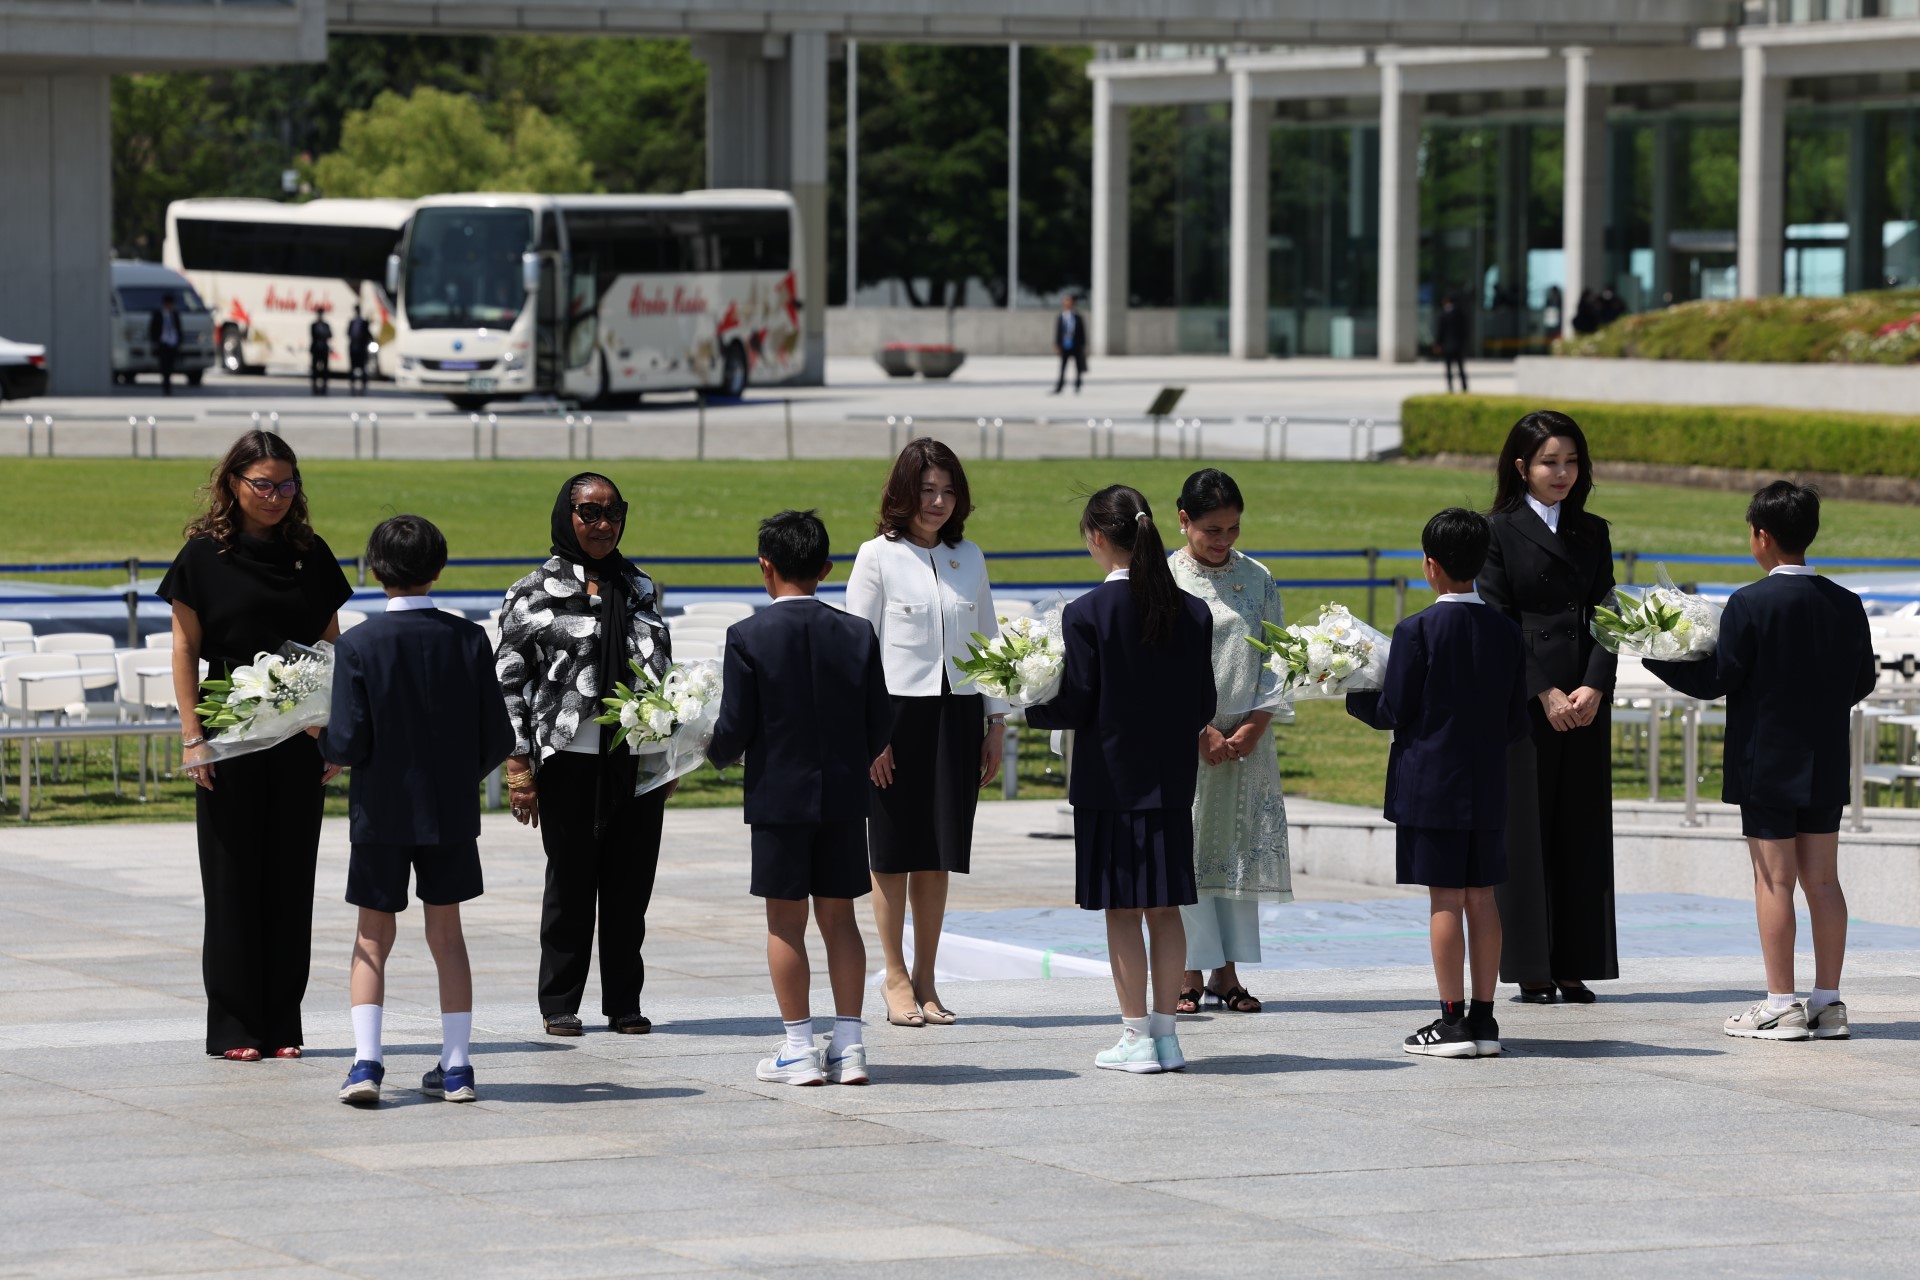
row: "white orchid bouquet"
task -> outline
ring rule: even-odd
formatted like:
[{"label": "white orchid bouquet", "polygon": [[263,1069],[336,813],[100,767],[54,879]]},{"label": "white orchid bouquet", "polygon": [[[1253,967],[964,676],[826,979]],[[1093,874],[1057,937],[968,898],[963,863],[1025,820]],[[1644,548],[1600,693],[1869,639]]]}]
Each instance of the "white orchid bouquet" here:
[{"label": "white orchid bouquet", "polygon": [[999,618],[999,634],[990,639],[978,632],[972,633],[968,658],[955,661],[963,675],[962,683],[970,683],[985,693],[1020,709],[1049,701],[1059,694],[1067,661],[1058,608],[1041,617]]},{"label": "white orchid bouquet", "polygon": [[690,773],[703,764],[718,718],[722,689],[722,667],[717,660],[704,659],[675,664],[658,677],[640,661],[630,660],[636,684],[615,683],[613,695],[601,699],[607,711],[593,722],[610,726],[608,751],[624,746],[641,760],[635,795],[644,794]]},{"label": "white orchid bouquet", "polygon": [[310,646],[287,643],[274,653],[258,652],[252,662],[234,668],[223,677],[200,681],[202,700],[196,708],[212,759],[218,760],[268,749],[310,728],[324,726],[330,718],[334,658],[332,645],[323,641]]},{"label": "white orchid bouquet", "polygon": [[1623,587],[1614,590],[1621,607],[1617,612],[1600,606],[1595,608],[1591,631],[1599,645],[1616,654],[1667,661],[1698,661],[1711,656],[1717,646],[1723,608],[1697,595],[1681,592],[1673,583],[1664,564],[1657,566],[1657,585],[1646,590],[1638,600]]},{"label": "white orchid bouquet", "polygon": [[1271,705],[1343,696],[1347,693],[1382,688],[1391,641],[1386,635],[1356,619],[1344,605],[1332,603],[1324,606],[1316,623],[1281,627],[1271,622],[1263,622],[1264,638],[1247,637],[1249,643],[1265,654]]}]

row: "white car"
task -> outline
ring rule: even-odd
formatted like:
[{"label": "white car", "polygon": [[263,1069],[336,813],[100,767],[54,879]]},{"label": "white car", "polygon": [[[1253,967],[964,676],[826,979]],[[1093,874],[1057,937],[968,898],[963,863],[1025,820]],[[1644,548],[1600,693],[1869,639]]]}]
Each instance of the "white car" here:
[{"label": "white car", "polygon": [[44,345],[15,342],[0,336],[0,400],[19,399],[46,394],[48,380],[47,353]]}]

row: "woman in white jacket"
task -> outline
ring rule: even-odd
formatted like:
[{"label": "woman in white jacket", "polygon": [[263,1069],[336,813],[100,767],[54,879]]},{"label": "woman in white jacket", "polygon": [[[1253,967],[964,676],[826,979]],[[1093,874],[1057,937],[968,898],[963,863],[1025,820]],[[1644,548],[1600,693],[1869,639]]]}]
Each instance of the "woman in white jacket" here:
[{"label": "woman in white jacket", "polygon": [[[967,873],[978,790],[995,780],[1003,761],[1005,704],[962,686],[954,661],[966,657],[971,634],[996,635],[998,629],[983,554],[962,532],[972,506],[961,462],[945,444],[924,437],[910,442],[896,460],[883,493],[876,537],[859,547],[847,585],[846,608],[871,622],[879,639],[895,719],[890,745],[874,764],[869,839],[875,917],[886,961],[885,994],[889,1022],[903,1026],[952,1023],[956,1016],[941,1003],[935,984],[935,965],[951,873]],[[912,970],[904,961],[904,919],[910,910],[915,925]]]}]

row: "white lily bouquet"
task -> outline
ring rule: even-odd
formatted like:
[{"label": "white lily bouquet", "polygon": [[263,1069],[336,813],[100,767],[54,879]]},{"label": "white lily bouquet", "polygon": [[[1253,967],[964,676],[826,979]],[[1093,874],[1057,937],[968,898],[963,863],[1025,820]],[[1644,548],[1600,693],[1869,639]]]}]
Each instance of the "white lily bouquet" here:
[{"label": "white lily bouquet", "polygon": [[1060,691],[1066,664],[1060,610],[1055,608],[1042,617],[999,618],[999,634],[990,639],[977,632],[972,634],[967,658],[954,663],[963,674],[962,683],[970,683],[987,694],[1020,709],[1052,700]]},{"label": "white lily bouquet", "polygon": [[1621,607],[1618,611],[1596,606],[1591,630],[1598,644],[1615,654],[1668,661],[1697,661],[1711,656],[1717,645],[1723,608],[1697,595],[1681,592],[1673,583],[1664,564],[1657,565],[1657,584],[1636,600],[1625,588],[1614,589]]},{"label": "white lily bouquet", "polygon": [[1249,643],[1268,656],[1265,663],[1272,687],[1268,705],[1342,696],[1350,692],[1380,689],[1383,685],[1390,646],[1389,637],[1354,617],[1345,606],[1332,602],[1323,607],[1317,622],[1280,627],[1271,622],[1264,622],[1264,638],[1247,637]]},{"label": "white lily bouquet", "polygon": [[608,711],[593,722],[615,727],[609,737],[609,753],[624,745],[639,759],[640,767],[634,795],[642,795],[692,772],[703,763],[715,729],[722,693],[722,666],[717,660],[701,659],[672,665],[661,677],[635,659],[629,662],[635,676],[635,687],[616,682],[613,696],[601,698]]},{"label": "white lily bouquet", "polygon": [[202,700],[196,708],[212,759],[218,760],[268,749],[310,728],[324,726],[330,718],[334,646],[323,641],[312,646],[284,643],[276,653],[258,652],[253,661],[230,670],[226,676],[200,681]]}]

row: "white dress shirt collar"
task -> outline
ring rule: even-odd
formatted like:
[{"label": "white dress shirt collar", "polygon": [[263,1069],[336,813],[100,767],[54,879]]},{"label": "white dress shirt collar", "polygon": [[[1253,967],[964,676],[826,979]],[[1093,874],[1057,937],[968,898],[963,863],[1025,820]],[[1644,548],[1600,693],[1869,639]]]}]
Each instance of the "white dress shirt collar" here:
[{"label": "white dress shirt collar", "polygon": [[790,601],[809,601],[816,600],[817,596],[810,594],[800,594],[796,595],[784,595],[772,597],[771,602],[775,604]]},{"label": "white dress shirt collar", "polygon": [[1454,602],[1468,604],[1483,604],[1484,602],[1476,591],[1461,593],[1442,593],[1437,595],[1436,603]]},{"label": "white dress shirt collar", "polygon": [[1557,534],[1562,508],[1561,502],[1550,505],[1540,503],[1529,491],[1525,499],[1527,504],[1552,532]]},{"label": "white dress shirt collar", "polygon": [[1118,580],[1130,580],[1130,568],[1117,568],[1105,576],[1104,582],[1110,582]]},{"label": "white dress shirt collar", "polygon": [[385,612],[400,612],[418,610],[435,609],[439,607],[429,594],[388,597]]},{"label": "white dress shirt collar", "polygon": [[1779,575],[1786,576],[1817,576],[1817,570],[1811,566],[1803,564],[1780,564],[1769,570],[1769,576]]}]

